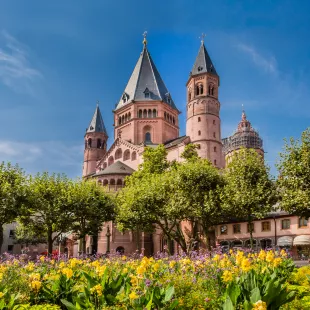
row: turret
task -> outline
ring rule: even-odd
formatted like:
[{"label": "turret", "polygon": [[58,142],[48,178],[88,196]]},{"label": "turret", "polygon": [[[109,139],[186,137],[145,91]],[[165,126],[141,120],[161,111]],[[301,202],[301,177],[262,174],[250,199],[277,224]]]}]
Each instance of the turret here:
[{"label": "turret", "polygon": [[98,103],[95,112],[85,134],[84,139],[85,146],[84,151],[83,178],[84,177],[95,172],[96,166],[97,161],[101,159],[105,154],[107,150],[107,143],[108,137],[99,107]]},{"label": "turret", "polygon": [[221,127],[219,114],[220,110],[220,103],[218,99],[219,77],[202,40],[201,45],[187,84],[187,112],[186,135],[190,137],[192,143],[199,145],[198,153],[200,157],[209,159],[216,167],[222,168],[224,165],[224,161],[222,152],[221,131]]}]

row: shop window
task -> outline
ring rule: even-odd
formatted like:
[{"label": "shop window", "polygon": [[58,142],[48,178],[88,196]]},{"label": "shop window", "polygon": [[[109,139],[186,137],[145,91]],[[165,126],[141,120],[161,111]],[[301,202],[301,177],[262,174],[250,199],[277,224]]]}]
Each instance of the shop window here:
[{"label": "shop window", "polygon": [[8,252],[13,252],[14,246],[15,245],[8,245]]},{"label": "shop window", "polygon": [[307,227],[308,223],[308,220],[304,217],[300,217],[299,220],[299,227]]},{"label": "shop window", "polygon": [[[250,233],[250,226],[248,222],[247,227],[247,232]],[[251,223],[252,232],[256,231],[254,229],[254,223]]]},{"label": "shop window", "polygon": [[227,225],[221,225],[220,228],[220,233],[223,234],[227,234],[228,230]]}]

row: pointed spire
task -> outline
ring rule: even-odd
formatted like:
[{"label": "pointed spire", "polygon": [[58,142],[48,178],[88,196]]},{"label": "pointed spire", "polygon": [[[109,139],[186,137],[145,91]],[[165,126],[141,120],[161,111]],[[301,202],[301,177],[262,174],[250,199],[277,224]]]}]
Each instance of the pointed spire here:
[{"label": "pointed spire", "polygon": [[132,74],[115,110],[116,110],[133,101],[150,101],[154,100],[159,101],[163,101],[171,106],[172,108],[177,109],[171,97],[169,92],[162,79],[148,51],[147,46],[147,42],[146,38],[147,32],[144,32],[143,49],[137,62]]},{"label": "pointed spire", "polygon": [[205,34],[202,34],[201,39],[201,45],[192,70],[191,75],[194,75],[208,72],[217,75],[217,74],[216,70],[208,53],[205,47],[204,40]]},{"label": "pointed spire", "polygon": [[102,117],[99,106],[99,101],[97,101],[97,103],[95,111],[91,121],[87,129],[86,130],[87,133],[94,132],[101,132],[106,134],[107,136],[107,133]]},{"label": "pointed spire", "polygon": [[253,129],[251,125],[250,121],[247,120],[246,115],[244,109],[242,111],[241,120],[238,125],[237,132],[252,131],[253,131]]}]

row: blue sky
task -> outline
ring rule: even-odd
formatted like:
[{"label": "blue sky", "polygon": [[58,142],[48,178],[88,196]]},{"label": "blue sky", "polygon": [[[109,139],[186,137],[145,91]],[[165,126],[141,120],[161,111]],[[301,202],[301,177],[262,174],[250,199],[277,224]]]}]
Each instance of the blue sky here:
[{"label": "blue sky", "polygon": [[222,138],[231,135],[240,120],[243,103],[248,117],[263,139],[267,162],[272,168],[272,172],[276,173],[274,166],[283,145],[283,137],[298,137],[310,124],[310,39],[310,2],[305,0],[295,1],[250,1],[185,1],[181,0],[135,1],[82,1],[0,0],[0,146],[0,160],[17,162],[29,173],[47,170],[51,172],[65,172],[71,177],[81,176],[83,156],[83,136],[99,99],[111,144],[113,139],[112,110],[122,93],[142,49],[142,33],[147,29],[149,50],[161,75],[180,110],[181,135],[185,133],[185,84],[199,48],[200,42],[198,38],[202,32],[206,33],[205,43],[221,80],[220,94],[222,127]]}]

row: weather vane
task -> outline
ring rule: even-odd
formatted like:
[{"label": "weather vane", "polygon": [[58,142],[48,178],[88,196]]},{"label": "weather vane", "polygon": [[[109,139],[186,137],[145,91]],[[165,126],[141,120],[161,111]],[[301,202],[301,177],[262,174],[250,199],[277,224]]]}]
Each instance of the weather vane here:
[{"label": "weather vane", "polygon": [[146,36],[147,38],[147,31],[144,31],[142,35],[143,35],[144,39],[143,40],[143,44],[146,45],[147,43]]},{"label": "weather vane", "polygon": [[204,34],[203,32],[199,38],[201,39],[201,43],[204,43],[204,39],[206,36],[205,32]]}]

